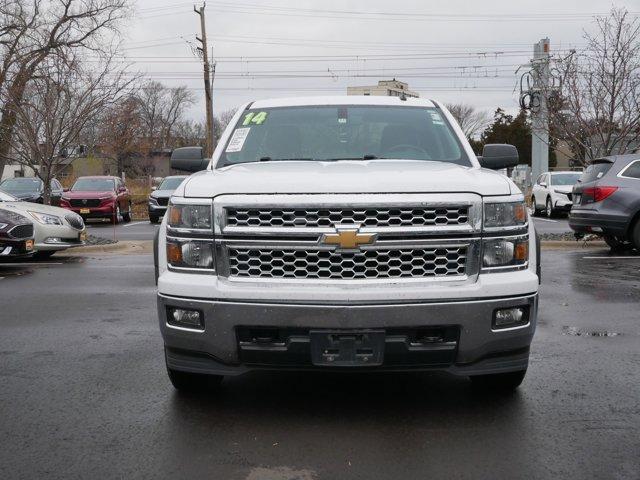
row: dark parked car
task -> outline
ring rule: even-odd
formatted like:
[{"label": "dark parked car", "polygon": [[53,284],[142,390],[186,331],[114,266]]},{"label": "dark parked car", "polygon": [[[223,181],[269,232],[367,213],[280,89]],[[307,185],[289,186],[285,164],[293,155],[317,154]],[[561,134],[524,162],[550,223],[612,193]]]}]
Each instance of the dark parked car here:
[{"label": "dark parked car", "polygon": [[0,259],[28,256],[34,253],[34,225],[27,217],[12,211],[0,208]]},{"label": "dark parked car", "polygon": [[573,204],[569,218],[569,225],[578,234],[594,233],[602,236],[609,246],[615,250],[635,247],[640,249],[640,154],[607,157],[596,160],[587,168],[573,189]]},{"label": "dark parked car", "polygon": [[[0,184],[0,190],[10,194],[22,201],[37,203],[43,203],[44,185],[42,180],[36,177],[17,177],[3,180]],[[50,183],[51,187],[51,194],[50,201],[51,205],[58,206],[64,189],[58,180],[52,179]]]},{"label": "dark parked car", "polygon": [[166,212],[170,197],[186,177],[187,176],[169,176],[164,179],[155,191],[153,191],[149,197],[148,204],[149,219],[151,223],[156,223],[163,217]]},{"label": "dark parked car", "polygon": [[99,218],[104,219],[110,219],[113,223],[117,223],[121,220],[128,223],[131,219],[131,199],[130,194],[124,183],[119,177],[109,176],[88,176],[79,177],[71,188],[63,194],[60,205],[79,214],[85,219]]}]

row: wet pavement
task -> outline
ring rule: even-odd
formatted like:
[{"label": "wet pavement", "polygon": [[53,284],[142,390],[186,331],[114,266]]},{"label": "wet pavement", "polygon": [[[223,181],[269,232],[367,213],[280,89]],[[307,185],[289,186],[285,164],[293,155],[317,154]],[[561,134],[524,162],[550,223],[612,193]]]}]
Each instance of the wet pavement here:
[{"label": "wet pavement", "polygon": [[66,258],[20,269],[0,267],[0,379],[0,478],[77,478],[356,479],[494,478],[507,479],[638,479],[640,473],[640,257],[618,258],[597,250],[545,251],[539,322],[529,372],[519,392],[505,397],[476,393],[466,379],[437,374],[348,375],[342,374],[253,374],[225,381],[218,395],[182,396],[173,391],[164,372],[162,344],[156,323],[153,270],[150,256]]},{"label": "wet pavement", "polygon": [[138,221],[135,220],[129,223],[121,223],[115,226],[107,222],[95,221],[91,221],[87,223],[87,232],[91,235],[106,238],[110,240],[131,241],[152,240],[155,233],[160,224],[151,224],[148,220]]}]

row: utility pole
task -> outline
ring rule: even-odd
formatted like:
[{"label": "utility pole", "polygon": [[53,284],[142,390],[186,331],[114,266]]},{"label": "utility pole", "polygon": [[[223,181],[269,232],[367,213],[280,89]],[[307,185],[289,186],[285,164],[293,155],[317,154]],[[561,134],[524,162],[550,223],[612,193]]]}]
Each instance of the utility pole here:
[{"label": "utility pole", "polygon": [[206,121],[207,126],[206,133],[206,144],[205,153],[206,157],[210,157],[213,152],[213,113],[212,92],[210,75],[211,71],[208,56],[208,52],[205,21],[205,5],[199,8],[194,7],[194,11],[200,16],[201,30],[201,38],[196,37],[202,46],[197,49],[201,53],[203,61],[205,93]]},{"label": "utility pole", "polygon": [[547,101],[547,95],[549,91],[550,68],[549,64],[550,58],[550,41],[547,37],[534,44],[534,51],[532,65],[533,88],[531,92],[531,98],[532,102],[531,111],[532,135],[532,181],[534,181],[543,173],[549,171],[549,115]]}]

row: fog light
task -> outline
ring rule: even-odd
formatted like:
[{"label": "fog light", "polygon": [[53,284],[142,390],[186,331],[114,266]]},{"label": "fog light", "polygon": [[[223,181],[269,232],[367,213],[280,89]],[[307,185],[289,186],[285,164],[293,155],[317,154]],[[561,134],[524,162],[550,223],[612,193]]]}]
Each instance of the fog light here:
[{"label": "fog light", "polygon": [[204,330],[204,321],[202,313],[200,311],[194,310],[174,308],[168,308],[167,323],[172,326],[197,330]]},{"label": "fog light", "polygon": [[517,308],[500,309],[495,311],[492,325],[493,329],[498,329],[511,328],[528,324],[528,307],[515,307]]},{"label": "fog light", "polygon": [[62,239],[59,237],[48,237],[45,239],[45,243],[50,244],[56,244],[63,243]]}]

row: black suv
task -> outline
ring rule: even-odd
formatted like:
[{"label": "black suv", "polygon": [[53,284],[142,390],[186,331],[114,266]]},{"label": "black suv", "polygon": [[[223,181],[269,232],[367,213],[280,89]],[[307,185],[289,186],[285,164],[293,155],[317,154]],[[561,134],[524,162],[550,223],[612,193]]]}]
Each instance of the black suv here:
[{"label": "black suv", "polygon": [[587,168],[573,189],[573,204],[569,217],[569,225],[578,234],[594,233],[602,236],[609,246],[615,250],[630,248],[640,249],[640,154],[607,157],[596,160]]}]

